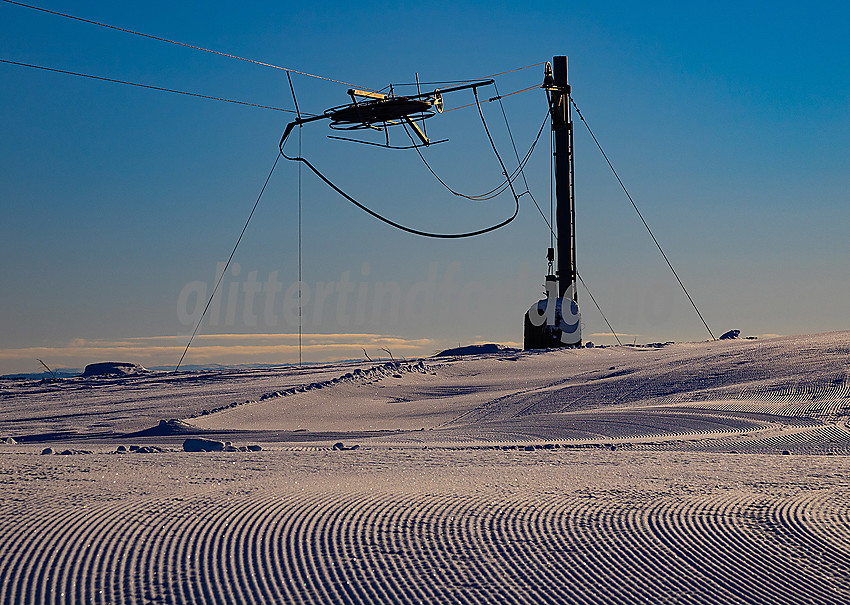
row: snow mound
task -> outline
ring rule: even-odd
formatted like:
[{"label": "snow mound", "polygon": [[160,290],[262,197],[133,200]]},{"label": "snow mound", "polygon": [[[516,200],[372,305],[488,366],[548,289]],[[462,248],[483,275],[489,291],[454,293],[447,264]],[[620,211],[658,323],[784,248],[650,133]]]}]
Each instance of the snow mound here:
[{"label": "snow mound", "polygon": [[127,362],[100,362],[87,365],[82,375],[83,377],[100,376],[128,376],[148,373],[149,370],[138,364]]},{"label": "snow mound", "polygon": [[201,432],[201,429],[179,419],[174,419],[164,420],[159,421],[159,425],[127,435],[129,437],[158,436],[193,434]]},{"label": "snow mound", "polygon": [[486,344],[470,345],[443,350],[435,355],[435,357],[459,356],[466,355],[490,354],[501,353],[508,353],[517,352],[518,350],[496,344]]}]

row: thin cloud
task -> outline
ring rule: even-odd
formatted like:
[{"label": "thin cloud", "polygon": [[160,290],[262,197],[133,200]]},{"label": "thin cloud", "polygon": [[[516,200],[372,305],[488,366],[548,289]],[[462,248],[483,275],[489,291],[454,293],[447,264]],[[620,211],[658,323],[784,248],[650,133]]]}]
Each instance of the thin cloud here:
[{"label": "thin cloud", "polygon": [[[12,367],[29,367],[34,359],[42,359],[67,367],[79,367],[98,361],[129,361],[151,365],[168,365],[176,363],[188,340],[184,335],[168,336],[134,337],[119,339],[74,339],[62,345],[0,349],[0,359],[3,363],[3,372],[15,371]],[[290,363],[298,361],[298,334],[210,334],[197,337],[186,358],[186,363]],[[310,361],[325,361],[362,356],[363,349],[379,352],[382,347],[407,356],[430,355],[438,343],[432,339],[407,339],[391,335],[369,334],[303,334],[301,350],[304,358]]]},{"label": "thin cloud", "polygon": [[[228,334],[199,334],[195,336],[194,342],[209,340],[236,340],[240,341],[257,340],[298,340],[298,334],[282,333],[230,333]],[[331,340],[374,339],[390,339],[399,337],[369,333],[307,333],[302,335],[302,338],[310,338],[316,340]],[[126,338],[119,341],[110,342],[120,342],[135,343],[141,341],[171,341],[186,342],[189,335],[180,335],[148,336]],[[88,342],[99,342],[97,341],[84,341]]]}]

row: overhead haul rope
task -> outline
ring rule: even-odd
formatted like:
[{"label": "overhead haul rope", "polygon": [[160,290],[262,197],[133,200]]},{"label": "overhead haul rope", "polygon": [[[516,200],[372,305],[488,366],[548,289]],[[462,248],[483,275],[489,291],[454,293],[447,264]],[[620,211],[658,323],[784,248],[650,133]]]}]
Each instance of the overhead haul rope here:
[{"label": "overhead haul rope", "polygon": [[280,158],[278,154],[261,190],[243,227],[241,232],[219,277],[189,340],[173,372],[178,371],[194,338],[199,330],[201,323],[231,263],[237,249],[243,237],[273,173]]},{"label": "overhead haul rope", "polygon": [[[482,229],[468,232],[449,234],[437,233],[420,230],[405,226],[382,215],[354,199],[334,183],[305,158],[300,155],[293,157],[286,155],[283,149],[287,140],[282,140],[280,146],[280,153],[287,160],[300,162],[307,166],[313,173],[335,191],[347,200],[368,214],[385,223],[400,230],[419,236],[442,239],[457,239],[471,237],[491,232],[503,227],[512,222],[519,213],[519,199],[514,190],[512,184],[509,179],[509,185],[515,201],[515,208],[513,213],[510,217],[499,223]],[[503,172],[507,177],[508,173],[500,156],[490,133],[478,97],[477,92],[474,87],[473,90],[481,119],[486,132]]]},{"label": "overhead haul rope", "polygon": [[464,80],[448,80],[442,81],[401,83],[394,86],[414,86],[419,85],[426,86],[452,84],[462,84],[471,83],[480,80],[486,80],[495,78],[499,76],[540,66],[546,64],[543,62],[525,66],[497,73],[479,78]]},{"label": "overhead haul rope", "polygon": [[[488,99],[483,102],[490,102],[518,94],[541,88],[539,84],[531,86],[505,94],[505,95],[495,97]],[[475,106],[477,102],[475,103],[471,103],[448,109],[444,110],[443,114],[444,113]]]},{"label": "overhead haul rope", "polygon": [[[546,64],[545,60],[544,62],[541,62],[513,69],[501,72],[487,76],[480,79],[492,79],[499,76],[536,67]],[[469,80],[465,82],[471,82],[475,80]]]},{"label": "overhead haul rope", "polygon": [[[508,70],[493,74],[480,78],[469,80],[460,80],[452,83],[464,84],[473,82],[477,80],[484,80],[493,79],[500,76],[540,66],[546,64],[544,62],[534,64]],[[506,95],[504,96],[508,96],[529,90],[532,88],[539,88],[539,84],[532,87]],[[463,106],[464,107],[468,107],[473,105],[475,103]],[[459,107],[453,109],[461,109]]]},{"label": "overhead haul rope", "polygon": [[643,216],[605,152],[573,99],[570,97],[572,104],[575,108],[578,115],[615,176],[620,185],[661,254],[705,327],[713,340],[717,340],[684,284],[655,236]]},{"label": "overhead haul rope", "polygon": [[82,73],[8,60],[0,59],[0,62],[13,65],[81,77],[154,90],[184,95],[225,102],[290,113],[297,113],[296,111],[278,107],[262,105],[248,102],[212,96],[196,93],[138,83]]},{"label": "overhead haul rope", "polygon": [[336,83],[351,87],[362,88],[345,82],[297,70],[279,66],[231,54],[148,34],[88,19],[11,0],[1,0],[6,3],[78,21],[139,36],[163,42],[235,59],[246,62],[260,65],[318,79]]},{"label": "overhead haul rope", "polygon": [[[9,4],[85,23],[171,44],[238,60],[308,77],[344,85],[344,86],[369,90],[373,89],[331,78],[240,56],[178,41],[133,30],[45,8],[12,0],[1,0]],[[545,64],[541,62],[500,72],[482,79],[487,79],[536,67]],[[505,96],[521,93],[539,86],[534,86],[526,89],[506,94]],[[451,111],[474,105],[470,104],[445,111]],[[476,80],[460,80],[461,83],[468,83]]]}]

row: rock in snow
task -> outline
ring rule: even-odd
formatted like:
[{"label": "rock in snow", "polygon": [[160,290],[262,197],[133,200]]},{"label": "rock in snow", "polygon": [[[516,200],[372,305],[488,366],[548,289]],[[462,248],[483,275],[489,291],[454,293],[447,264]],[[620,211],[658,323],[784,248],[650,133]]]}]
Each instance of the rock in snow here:
[{"label": "rock in snow", "polygon": [[189,438],[184,441],[183,446],[184,451],[189,452],[204,452],[223,451],[225,447],[224,442],[214,440],[199,438]]}]

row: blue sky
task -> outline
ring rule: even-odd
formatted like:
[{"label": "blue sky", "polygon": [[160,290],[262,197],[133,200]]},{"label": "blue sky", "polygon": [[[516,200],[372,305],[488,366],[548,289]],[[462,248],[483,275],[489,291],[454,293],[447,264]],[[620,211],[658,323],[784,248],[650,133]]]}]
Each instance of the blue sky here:
[{"label": "blue sky", "polygon": [[[567,54],[575,99],[715,332],[736,328],[754,336],[848,329],[850,189],[850,10],[842,3],[535,3],[379,3],[151,2],[140,5],[51,1],[41,7],[376,89],[396,82],[474,79]],[[277,142],[290,114],[158,92],[0,64],[2,91],[0,267],[0,372],[37,371],[36,357],[65,368],[110,359],[156,365],[175,363],[192,327],[199,297],[210,290],[275,159]],[[305,361],[385,354],[412,356],[470,342],[521,343],[522,314],[537,298],[546,268],[547,227],[526,195],[518,219],[499,232],[463,241],[430,241],[396,231],[366,216],[305,171],[302,178]],[[586,132],[576,124],[578,268],[617,331],[637,342],[705,339],[705,331]],[[0,58],[293,109],[284,72],[0,3]],[[225,276],[218,316],[205,322],[186,363],[274,363],[298,360],[292,288],[297,279],[298,167],[280,163],[234,260],[240,269]],[[513,210],[508,195],[483,204],[453,197],[436,183],[413,152],[383,150],[327,139],[327,124],[314,122],[302,130],[303,153],[355,197],[407,225],[444,231],[474,229],[503,219]],[[428,158],[451,185],[478,194],[499,182],[499,169],[474,107],[440,115],[428,123],[430,136],[451,140],[427,150]],[[521,154],[526,151],[546,114],[544,93],[532,90],[503,100]],[[294,74],[293,81],[302,111],[317,112],[346,102],[345,86]],[[545,134],[525,173],[532,192],[546,211],[549,203],[548,139]],[[579,290],[586,340],[614,342],[585,292]],[[498,103],[484,103],[485,116],[506,162],[513,154]],[[541,82],[541,67],[497,77],[500,94]],[[469,92],[447,96],[447,107],[471,103]]]}]

